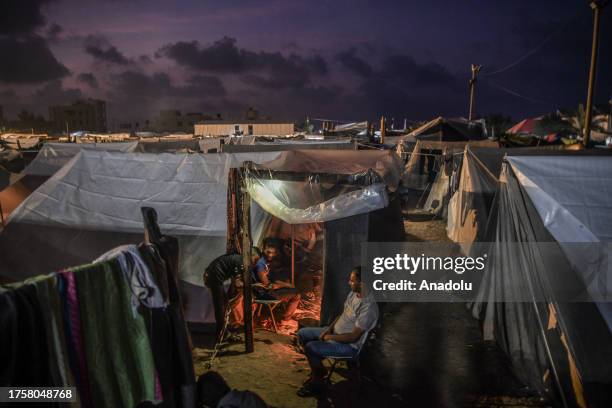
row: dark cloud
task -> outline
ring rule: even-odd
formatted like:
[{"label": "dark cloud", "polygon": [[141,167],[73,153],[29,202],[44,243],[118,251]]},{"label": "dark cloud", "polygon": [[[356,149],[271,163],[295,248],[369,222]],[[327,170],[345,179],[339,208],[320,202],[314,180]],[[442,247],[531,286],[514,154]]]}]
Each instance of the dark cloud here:
[{"label": "dark cloud", "polygon": [[97,79],[93,73],[82,73],[77,76],[77,81],[86,85],[96,90],[99,86]]},{"label": "dark cloud", "polygon": [[336,58],[344,68],[362,77],[367,78],[373,74],[373,70],[371,65],[357,55],[357,51],[354,47],[350,49],[336,54]]},{"label": "dark cloud", "polygon": [[64,88],[62,84],[61,80],[55,80],[47,83],[38,89],[33,93],[24,97],[24,105],[26,109],[36,112],[45,113],[46,115],[49,106],[69,103],[84,97],[84,95],[80,89],[76,88]]},{"label": "dark cloud", "polygon": [[63,32],[63,27],[59,25],[54,23],[49,26],[47,30],[46,36],[49,41],[57,41],[61,36]]},{"label": "dark cloud", "polygon": [[235,38],[224,37],[207,47],[201,46],[197,41],[168,44],[159,50],[158,56],[165,56],[173,60],[180,65],[199,71],[227,74],[248,74],[243,80],[252,85],[265,88],[283,87],[302,87],[310,83],[313,76],[324,76],[328,71],[327,62],[319,55],[308,57],[292,54],[286,56],[279,52],[255,52],[237,47]]},{"label": "dark cloud", "polygon": [[158,72],[151,75],[132,70],[129,70],[112,76],[115,91],[128,97],[139,98],[183,97],[192,98],[204,98],[214,96],[220,97],[225,95],[226,91],[222,83],[218,78],[200,75],[189,78],[187,86],[173,85],[172,80],[168,74],[164,72]]},{"label": "dark cloud", "polygon": [[150,56],[146,55],[140,55],[138,58],[138,62],[140,62],[142,64],[152,64],[153,62]]},{"label": "dark cloud", "polygon": [[41,7],[46,4],[50,3],[54,0],[2,0],[0,3],[0,34],[29,34],[33,33],[35,29],[39,28],[45,24],[45,19],[41,11]]},{"label": "dark cloud", "polygon": [[57,60],[50,50],[45,39],[38,36],[32,35],[23,38],[5,37],[0,37],[0,55],[5,56],[0,64],[0,81],[8,83],[38,83],[65,77],[69,74],[69,70],[61,63]]},{"label": "dark cloud", "polygon": [[130,63],[129,59],[118,50],[115,46],[108,44],[104,38],[99,37],[89,36],[85,42],[85,49],[86,53],[92,56],[96,59],[102,62],[111,63],[109,64],[126,65]]},{"label": "dark cloud", "polygon": [[109,102],[118,111],[117,116],[126,118],[135,117],[151,117],[162,109],[200,110],[204,107],[211,110],[223,112],[223,107],[227,108],[231,105],[225,98],[227,93],[223,83],[219,78],[206,75],[195,75],[190,77],[182,84],[178,84],[165,72],[158,72],[150,74],[134,70],[128,70],[110,76],[110,82],[111,88],[108,93]]},{"label": "dark cloud", "polygon": [[185,42],[184,41],[166,45],[159,50],[160,55],[164,55],[181,65],[197,70],[224,73],[237,73],[246,71],[251,69],[250,63],[254,63],[256,58],[256,54],[252,52],[237,48],[235,38],[224,37],[207,47],[202,47],[197,41]]},{"label": "dark cloud", "polygon": [[207,97],[221,97],[226,94],[226,90],[223,84],[219,78],[210,76],[202,75],[196,75],[188,78],[188,87],[193,87],[193,92],[196,96]]},{"label": "dark cloud", "polygon": [[382,62],[382,69],[379,75],[385,78],[395,79],[400,81],[404,84],[410,86],[422,87],[427,86],[448,86],[456,84],[456,78],[443,66],[439,64],[430,62],[423,64],[417,63],[411,55],[396,54],[386,57]]}]

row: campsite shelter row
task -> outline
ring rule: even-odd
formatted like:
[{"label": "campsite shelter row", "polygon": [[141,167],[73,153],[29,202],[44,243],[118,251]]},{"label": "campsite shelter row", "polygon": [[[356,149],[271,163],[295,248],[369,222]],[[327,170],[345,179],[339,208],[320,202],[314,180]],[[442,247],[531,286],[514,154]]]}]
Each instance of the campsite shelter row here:
[{"label": "campsite shelter row", "polygon": [[[360,262],[360,244],[369,240],[401,240],[403,233],[400,206],[395,194],[400,178],[401,167],[394,151],[320,150],[300,150],[269,152],[198,154],[178,153],[139,153],[122,151],[125,146],[109,149],[110,143],[83,149],[71,157],[41,152],[23,177],[38,177],[42,183],[32,191],[23,192],[25,197],[8,216],[8,222],[0,235],[0,276],[18,280],[88,262],[111,248],[128,243],[139,243],[142,238],[141,206],[152,207],[158,212],[161,232],[178,237],[180,244],[180,271],[181,284],[186,294],[186,318],[191,321],[209,323],[214,321],[209,293],[203,286],[202,273],[209,262],[226,251],[228,175],[231,168],[242,168],[245,162],[257,163],[242,173],[252,200],[252,222],[264,223],[275,217],[289,224],[318,222],[323,223],[325,234],[325,249],[322,317],[324,321],[339,312],[347,292],[346,275],[351,267]],[[253,231],[262,230],[259,225],[250,225]],[[255,244],[264,238],[255,236]]]},{"label": "campsite shelter row", "polygon": [[[476,143],[466,143],[462,152],[436,156],[438,173],[431,184],[425,208],[447,219],[447,235],[467,254],[477,246],[490,255],[477,295],[470,305],[473,315],[481,321],[485,339],[496,341],[512,361],[515,372],[523,381],[560,406],[612,406],[612,265],[612,153],[604,150],[567,151],[551,148],[500,149],[480,146]],[[442,144],[436,150],[452,151],[455,146]]]}]

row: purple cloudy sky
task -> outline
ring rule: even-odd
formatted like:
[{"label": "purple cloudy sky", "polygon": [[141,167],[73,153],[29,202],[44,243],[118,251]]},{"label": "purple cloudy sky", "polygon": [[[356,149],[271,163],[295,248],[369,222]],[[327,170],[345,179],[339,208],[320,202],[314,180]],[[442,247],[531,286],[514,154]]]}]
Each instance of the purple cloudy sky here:
[{"label": "purple cloudy sky", "polygon": [[[441,115],[466,116],[469,66],[472,62],[484,65],[477,91],[477,110],[480,115],[501,112],[517,118],[538,115],[561,107],[574,108],[585,99],[593,15],[586,1],[465,0],[461,1],[274,0],[270,1],[64,0],[3,0],[0,5],[0,103],[9,118],[24,108],[47,115],[49,104],[64,103],[80,97],[97,97],[108,101],[110,121],[143,120],[162,108],[222,114],[227,117],[238,116],[250,105],[276,118],[302,120],[306,115],[347,120],[373,119],[384,113],[391,117],[419,120]],[[612,6],[603,15],[596,100],[605,103],[612,93]]]}]

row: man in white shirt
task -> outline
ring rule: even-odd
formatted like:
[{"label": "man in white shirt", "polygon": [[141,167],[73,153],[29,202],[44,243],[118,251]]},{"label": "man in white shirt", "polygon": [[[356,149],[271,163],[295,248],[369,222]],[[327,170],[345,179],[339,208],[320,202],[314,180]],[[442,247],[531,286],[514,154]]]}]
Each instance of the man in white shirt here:
[{"label": "man in white shirt", "polygon": [[300,329],[297,334],[299,343],[303,346],[311,369],[310,377],[298,392],[298,396],[310,396],[321,392],[324,388],[324,379],[327,371],[321,362],[328,357],[354,357],[365,341],[367,333],[375,327],[379,313],[377,304],[372,295],[363,293],[361,278],[361,267],[354,267],[350,274],[349,283],[351,290],[345,302],[343,312],[327,327],[311,327]]}]

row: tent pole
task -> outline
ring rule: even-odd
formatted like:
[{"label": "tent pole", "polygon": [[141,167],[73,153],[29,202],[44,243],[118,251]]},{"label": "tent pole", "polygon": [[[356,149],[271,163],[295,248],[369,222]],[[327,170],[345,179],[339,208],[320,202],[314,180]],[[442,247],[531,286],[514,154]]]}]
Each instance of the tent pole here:
[{"label": "tent pole", "polygon": [[588,147],[590,139],[593,103],[594,88],[597,62],[601,13],[603,8],[607,3],[608,1],[594,0],[590,2],[590,6],[593,10],[593,28],[592,45],[587,93],[583,138],[583,146]]},{"label": "tent pole", "polygon": [[294,235],[295,229],[295,225],[291,223],[291,282],[294,287],[295,285],[295,233]]},{"label": "tent pole", "polygon": [[250,225],[250,196],[248,192],[244,191],[241,195],[241,209],[242,209],[240,230],[242,237],[243,271],[243,293],[245,344],[245,352],[250,353],[254,352],[253,319],[252,304],[251,275],[251,249],[252,247]]}]

